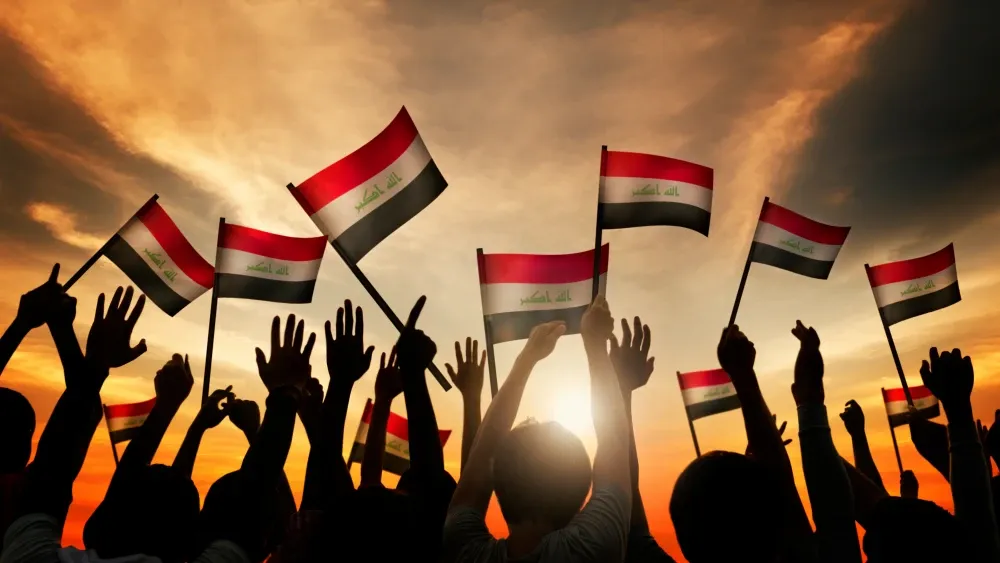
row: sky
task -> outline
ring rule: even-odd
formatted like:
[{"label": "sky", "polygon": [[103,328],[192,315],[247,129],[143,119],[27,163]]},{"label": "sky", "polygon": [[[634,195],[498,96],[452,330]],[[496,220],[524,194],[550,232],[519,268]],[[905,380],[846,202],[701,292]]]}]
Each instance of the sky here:
[{"label": "sky", "polygon": [[[365,257],[359,266],[401,317],[421,294],[429,297],[420,324],[438,344],[437,366],[449,361],[454,340],[483,337],[474,252],[570,253],[592,246],[601,147],[688,159],[716,170],[711,236],[663,226],[603,233],[612,250],[607,295],[613,314],[649,323],[657,371],[634,400],[643,497],[655,537],[680,561],[667,509],[674,479],[694,455],[674,372],[716,368],[715,345],[729,315],[763,196],[824,223],[853,227],[828,281],[814,280],[764,266],[752,267],[737,322],[757,345],[757,370],[766,399],[795,441],[788,447],[802,495],[795,409],[789,389],[798,342],[789,333],[797,318],[818,329],[826,362],[827,402],[837,448],[849,459],[850,441],[836,415],[850,398],[864,406],[874,456],[892,493],[898,491],[898,473],[878,388],[900,385],[862,266],[924,255],[955,243],[963,300],[950,308],[896,325],[892,331],[909,383],[919,384],[918,366],[930,346],[959,347],[976,363],[975,413],[990,424],[1000,400],[999,243],[1000,142],[1000,39],[990,25],[1000,14],[997,3],[878,0],[807,3],[773,0],[722,0],[714,2],[484,1],[177,0],[167,8],[120,0],[79,0],[70,4],[9,0],[0,8],[0,259],[7,264],[0,297],[0,319],[13,319],[19,295],[43,281],[54,261],[72,273],[153,193],[202,255],[212,262],[218,219],[297,237],[320,234],[282,186],[299,182],[366,143],[405,105],[450,186],[439,199]],[[219,307],[212,384],[262,403],[266,393],[254,370],[253,347],[266,344],[272,315],[294,312],[319,334],[345,297],[366,309],[366,338],[380,352],[390,348],[397,333],[337,255],[327,252],[312,305],[223,300]],[[190,354],[198,382],[159,450],[156,460],[170,463],[197,408],[210,302],[206,295],[173,318],[148,305],[135,333],[150,345],[142,359],[112,374],[101,393],[106,404],[151,398],[155,371],[175,352]],[[594,453],[586,366],[579,337],[570,336],[536,369],[518,418],[556,419],[578,433]],[[32,332],[0,379],[32,400],[41,428],[64,385],[61,370],[48,333]],[[103,495],[114,467],[106,432],[97,431],[77,486],[63,541],[80,546],[82,525]],[[246,444],[228,423],[208,432],[193,475],[203,495],[214,480],[239,466]],[[84,339],[98,295],[129,280],[104,258],[76,284],[78,334]],[[744,450],[746,437],[735,411],[695,423],[702,449]],[[904,427],[897,434],[904,467],[915,470],[923,496],[951,509],[948,486],[916,452]],[[459,474],[461,397],[429,382],[440,426],[457,430],[445,451],[448,470]],[[374,369],[356,385],[348,415],[346,447],[373,387]],[[300,426],[285,470],[298,495],[308,447]],[[501,383],[522,344],[495,346]],[[497,534],[505,533],[495,506],[488,519]],[[324,345],[319,344],[313,364],[322,375]]]}]

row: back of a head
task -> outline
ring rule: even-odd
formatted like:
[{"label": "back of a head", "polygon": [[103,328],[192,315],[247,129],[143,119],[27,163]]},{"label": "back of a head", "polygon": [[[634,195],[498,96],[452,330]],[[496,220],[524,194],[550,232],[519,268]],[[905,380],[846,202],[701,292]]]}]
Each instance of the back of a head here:
[{"label": "back of a head", "polygon": [[[864,551],[870,563],[937,563],[943,561],[963,560],[971,561],[976,559],[966,552],[968,549],[960,525],[951,513],[930,501],[910,498],[888,497],[879,501],[869,514],[863,543]],[[959,554],[967,555],[958,559]]]},{"label": "back of a head", "polygon": [[528,522],[541,523],[556,529],[564,527],[580,510],[591,486],[592,474],[590,459],[580,439],[556,422],[537,423],[529,420],[510,431],[497,448],[493,462],[494,486],[500,508],[508,526]]},{"label": "back of a head", "polygon": [[30,458],[31,453],[32,441],[36,423],[34,410],[25,396],[18,392],[8,388],[0,387],[0,473],[19,473],[25,469]]},{"label": "back of a head", "polygon": [[782,493],[777,475],[761,462],[740,454],[718,451],[705,454],[689,464],[676,481],[670,503],[670,512],[680,546],[685,558],[692,563],[710,563],[736,561],[772,562],[778,558],[785,521],[781,500]]},{"label": "back of a head", "polygon": [[198,537],[191,554],[192,558],[200,554],[215,539],[228,539],[260,550],[259,556],[263,557],[274,552],[280,544],[288,527],[289,520],[296,511],[294,499],[277,487],[265,495],[247,493],[246,484],[240,471],[234,471],[219,478],[209,489],[199,518]]},{"label": "back of a head", "polygon": [[157,464],[141,469],[121,483],[121,487],[112,489],[87,522],[84,531],[84,543],[88,549],[94,549],[102,559],[107,559],[137,554],[156,556],[166,563],[183,560],[188,557],[189,547],[196,528],[200,502],[198,492],[192,480],[169,466]]}]

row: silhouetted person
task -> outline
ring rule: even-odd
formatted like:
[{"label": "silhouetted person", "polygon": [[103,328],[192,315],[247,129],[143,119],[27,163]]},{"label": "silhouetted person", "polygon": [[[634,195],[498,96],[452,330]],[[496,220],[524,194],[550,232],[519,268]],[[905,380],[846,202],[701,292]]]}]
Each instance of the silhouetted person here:
[{"label": "silhouetted person", "polygon": [[946,561],[980,561],[969,552],[970,546],[956,518],[946,510],[929,501],[912,498],[886,497],[875,505],[866,518],[866,532],[862,542],[868,563],[940,563]]},{"label": "silhouetted person", "polygon": [[[27,466],[31,454],[33,437],[36,423],[35,413],[29,401],[20,393],[11,389],[0,387],[0,450],[0,538],[16,516],[16,508],[19,503],[24,470]],[[2,549],[2,538],[0,540],[0,549]]]},{"label": "silhouetted person", "polygon": [[845,408],[840,416],[851,438],[855,466],[860,471],[875,485],[885,490],[883,481],[873,458],[865,429],[865,415],[859,404],[853,399],[845,403]]}]

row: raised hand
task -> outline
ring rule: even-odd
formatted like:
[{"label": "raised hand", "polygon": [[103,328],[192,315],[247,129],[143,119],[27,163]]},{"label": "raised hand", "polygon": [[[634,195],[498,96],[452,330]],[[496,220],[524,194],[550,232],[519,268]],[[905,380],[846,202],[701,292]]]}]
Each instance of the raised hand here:
[{"label": "raised hand", "polygon": [[971,358],[962,356],[961,351],[957,348],[952,351],[939,354],[937,348],[930,348],[930,361],[923,361],[920,371],[922,380],[934,396],[940,400],[946,409],[950,406],[956,407],[968,403],[974,383],[974,373]]},{"label": "raised hand", "polygon": [[906,470],[901,473],[900,480],[900,496],[904,498],[918,498],[919,483],[912,470]]},{"label": "raised hand", "polygon": [[22,295],[14,321],[29,330],[37,328],[53,319],[58,313],[65,294],[57,280],[60,268],[60,264],[55,264],[52,269],[48,280],[41,285]]},{"label": "raised hand", "polygon": [[380,364],[375,383],[375,399],[380,402],[385,401],[391,402],[396,397],[403,392],[403,382],[397,360],[396,348],[394,346],[391,351],[387,362],[386,354],[383,352],[380,359]]},{"label": "raised hand", "polygon": [[231,391],[233,386],[229,386],[225,389],[218,389],[212,392],[204,403],[196,416],[194,423],[204,428],[215,428],[228,416],[233,404],[235,400],[235,395]]},{"label": "raised hand", "polygon": [[540,324],[533,328],[521,353],[521,356],[531,361],[536,362],[545,358],[551,354],[558,340],[566,331],[566,326],[564,322],[560,321],[553,321]]},{"label": "raised hand", "polygon": [[374,350],[373,345],[365,348],[363,340],[364,332],[364,317],[362,307],[353,308],[350,300],[345,300],[344,306],[338,309],[336,320],[336,334],[332,330],[330,321],[326,321],[325,328],[326,336],[327,364],[331,379],[331,383],[350,387],[367,372],[370,367]]},{"label": "raised hand", "polygon": [[612,333],[610,348],[610,358],[615,369],[621,389],[624,393],[629,393],[645,385],[648,381],[653,371],[655,358],[649,357],[651,334],[648,325],[643,325],[637,315],[633,320],[634,330],[630,330],[628,322],[624,319],[621,320],[623,335],[621,344]]},{"label": "raised hand", "polygon": [[822,404],[826,398],[822,380],[824,373],[824,366],[822,356],[819,350],[820,342],[818,335],[812,327],[805,327],[800,321],[796,321],[796,325],[791,332],[800,342],[800,348],[794,371],[794,382],[792,386],[792,393],[797,405],[808,403]]},{"label": "raised hand", "polygon": [[717,356],[721,366],[732,379],[736,386],[748,377],[752,377],[756,353],[754,345],[740,330],[737,324],[723,330],[717,349]]},{"label": "raised hand", "polygon": [[146,299],[144,295],[140,295],[131,314],[127,314],[135,292],[131,286],[124,290],[119,286],[113,295],[105,315],[105,294],[98,296],[95,318],[89,333],[86,348],[86,358],[106,368],[116,368],[126,365],[141,356],[147,349],[144,338],[135,347],[131,346],[132,332],[143,310]]},{"label": "raised hand", "polygon": [[845,404],[844,412],[839,415],[845,425],[846,429],[851,436],[857,436],[865,433],[865,419],[863,411],[858,403],[852,399]]},{"label": "raised hand", "polygon": [[593,301],[584,313],[581,322],[581,334],[586,345],[607,346],[607,342],[613,335],[614,321],[609,309],[608,304],[603,296],[598,295]]},{"label": "raised hand", "polygon": [[259,429],[261,422],[261,416],[258,404],[251,400],[235,399],[229,403],[228,416],[232,423],[247,436],[252,436],[256,434]]},{"label": "raised hand", "polygon": [[445,366],[450,378],[463,397],[480,398],[483,387],[486,357],[486,349],[482,351],[481,356],[478,350],[478,342],[467,336],[465,347],[465,353],[464,360],[460,343],[455,341],[456,364],[457,368],[446,362]]},{"label": "raised hand", "polygon": [[316,377],[310,377],[303,389],[302,398],[299,405],[299,412],[303,419],[305,424],[319,421],[322,415],[322,410],[324,398],[324,387]]},{"label": "raised hand", "polygon": [[256,361],[260,378],[269,392],[285,387],[291,387],[301,392],[311,376],[310,358],[315,342],[315,334],[311,332],[303,348],[304,330],[304,321],[298,321],[297,326],[295,314],[289,314],[284,331],[284,342],[282,343],[280,335],[280,318],[276,316],[272,322],[270,357],[266,357],[260,348],[255,349]]},{"label": "raised hand", "polygon": [[397,363],[404,376],[409,375],[423,374],[427,367],[431,364],[436,353],[436,344],[420,330],[416,329],[416,323],[426,302],[426,296],[421,296],[415,304],[401,333],[396,345]]},{"label": "raised hand", "polygon": [[[777,424],[777,415],[771,415],[772,422],[775,426],[778,432],[779,437],[783,438],[783,436],[787,426],[787,421],[783,421],[779,427]],[[744,454],[747,456],[753,456],[753,452],[748,442],[748,444]],[[782,445],[786,447],[792,443],[793,439],[783,439]]]},{"label": "raised hand", "polygon": [[154,383],[157,405],[164,405],[176,411],[188,396],[194,383],[192,372],[187,357],[182,357],[178,354],[174,354],[170,360],[155,374]]},{"label": "raised hand", "polygon": [[982,426],[982,428],[985,433],[985,437],[982,441],[984,448],[988,455],[996,461],[1000,459],[1000,409],[996,409],[994,423],[991,427]]}]

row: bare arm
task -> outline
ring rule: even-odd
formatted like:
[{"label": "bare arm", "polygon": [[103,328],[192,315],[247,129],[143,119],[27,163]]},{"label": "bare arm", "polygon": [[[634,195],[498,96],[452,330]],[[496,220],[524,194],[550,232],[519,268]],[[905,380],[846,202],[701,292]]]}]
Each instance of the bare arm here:
[{"label": "bare arm", "polygon": [[863,411],[857,401],[851,400],[846,403],[844,411],[840,416],[852,440],[852,446],[856,469],[866,476],[869,480],[884,491],[886,490],[880,474],[872,456],[865,429],[865,419]]},{"label": "bare arm", "polygon": [[365,441],[365,449],[361,467],[360,487],[381,486],[383,467],[383,459],[386,441],[387,424],[391,410],[391,398],[387,400],[377,398],[373,404],[371,417]]},{"label": "bare arm", "polygon": [[456,388],[460,391],[463,403],[463,419],[461,465],[463,472],[481,423],[482,416],[481,407],[481,398],[484,380],[484,372],[486,361],[486,349],[480,354],[478,349],[479,343],[470,337],[466,339],[464,358],[460,343],[455,341],[456,367],[446,363],[447,371]]}]

